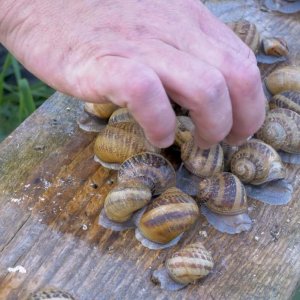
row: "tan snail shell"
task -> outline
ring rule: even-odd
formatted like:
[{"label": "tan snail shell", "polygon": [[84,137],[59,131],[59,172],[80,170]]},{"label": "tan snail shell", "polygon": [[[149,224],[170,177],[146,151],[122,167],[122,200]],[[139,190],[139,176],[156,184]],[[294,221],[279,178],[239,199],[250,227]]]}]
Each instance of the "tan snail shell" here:
[{"label": "tan snail shell", "polygon": [[289,52],[288,46],[286,41],[282,38],[271,37],[269,38],[264,38],[262,41],[262,46],[265,53],[265,54],[275,56],[287,56]]},{"label": "tan snail shell", "polygon": [[183,144],[189,141],[193,137],[192,133],[195,127],[190,117],[186,116],[178,116],[176,117],[177,121],[176,126],[175,141],[175,145],[179,146],[179,147]]},{"label": "tan snail shell", "polygon": [[118,109],[118,106],[112,103],[108,102],[109,103],[85,103],[84,107],[85,111],[92,115],[105,119],[108,119],[115,110]]},{"label": "tan snail shell", "polygon": [[237,176],[243,182],[252,184],[257,185],[270,181],[285,178],[285,169],[277,152],[270,146],[263,142],[256,139],[252,139],[240,146],[238,151],[233,154],[231,160],[231,172]]},{"label": "tan snail shell", "polygon": [[114,188],[110,191],[105,200],[104,207],[105,212],[107,217],[111,220],[117,222],[124,222],[130,219],[133,213],[148,204],[152,197],[151,190],[146,186],[142,183],[138,181],[128,181],[130,182],[120,183]]},{"label": "tan snail shell", "polygon": [[67,299],[71,300],[75,300],[75,298],[70,294],[64,291],[52,288],[50,288],[48,289],[40,290],[29,295],[30,296],[26,299],[29,300],[43,300],[41,299],[48,300],[67,300]]},{"label": "tan snail shell", "polygon": [[223,141],[220,144],[222,148],[223,152],[224,160],[224,171],[229,171],[230,169],[230,164],[232,156],[238,149],[240,147],[236,146],[232,146]]},{"label": "tan snail shell", "polygon": [[175,281],[182,284],[187,284],[192,283],[208,275],[212,269],[214,265],[212,257],[210,252],[206,250],[202,243],[198,242],[186,246],[180,250],[174,253],[166,262],[166,266],[169,276]]},{"label": "tan snail shell", "polygon": [[[103,129],[99,133],[96,139],[94,149],[95,154],[102,162],[107,163],[121,163],[125,160],[133,155],[144,151],[148,151],[159,152],[160,150],[156,147],[152,145],[148,141],[145,137],[142,129],[137,123],[131,122],[127,122],[125,123],[117,123],[112,125],[108,125]],[[104,165],[108,167],[110,165]]]},{"label": "tan snail shell", "polygon": [[238,37],[250,48],[251,48],[254,53],[257,53],[260,45],[260,35],[255,24],[248,22],[250,21],[243,20],[239,20],[241,21],[227,23],[227,27],[228,25]]},{"label": "tan snail shell", "polygon": [[123,162],[119,170],[118,175],[118,182],[121,183],[131,181],[133,180],[142,182],[144,184],[149,187],[153,195],[158,195],[165,191],[168,187],[175,186],[176,180],[175,170],[169,161],[161,155],[156,153],[148,152],[145,152],[134,155]]},{"label": "tan snail shell", "polygon": [[280,108],[284,108],[289,109],[299,114],[300,114],[300,90],[299,92],[295,91],[286,91],[288,92],[283,92],[279,94],[275,95],[271,98],[269,103],[270,109]]},{"label": "tan snail shell", "polygon": [[135,122],[134,118],[132,116],[127,108],[120,108],[116,110],[111,114],[111,115],[108,121],[108,124],[112,125],[112,124],[124,122]]},{"label": "tan snail shell", "polygon": [[192,139],[185,143],[181,147],[181,158],[184,163],[184,166],[192,173],[198,176],[204,177],[211,176],[215,174],[223,171],[224,163],[223,151],[221,146],[219,145],[212,146],[211,148],[206,150],[202,150],[195,144],[194,139]]},{"label": "tan snail shell", "polygon": [[268,75],[265,81],[266,86],[268,89],[273,95],[278,94],[285,91],[300,91],[300,67],[298,66],[284,66],[286,67],[279,68],[274,71]]},{"label": "tan snail shell", "polygon": [[269,111],[267,115],[263,125],[256,134],[257,137],[277,150],[279,149],[291,153],[300,153],[300,115],[288,109],[281,108],[277,108]]},{"label": "tan snail shell", "polygon": [[199,214],[199,210],[197,204],[191,197],[174,187],[167,190],[157,198],[147,207],[138,224],[138,228],[144,237],[153,242],[165,244],[171,241],[181,234],[189,229],[195,222]]}]

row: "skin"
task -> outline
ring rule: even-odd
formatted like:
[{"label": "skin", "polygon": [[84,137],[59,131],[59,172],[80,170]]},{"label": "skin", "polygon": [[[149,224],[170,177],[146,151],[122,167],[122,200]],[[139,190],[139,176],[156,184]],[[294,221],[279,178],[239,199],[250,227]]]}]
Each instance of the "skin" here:
[{"label": "skin", "polygon": [[42,80],[57,90],[90,102],[103,102],[108,100],[120,106],[127,107],[143,128],[148,139],[157,146],[166,147],[173,143],[175,128],[175,116],[168,97],[189,110],[196,127],[196,141],[201,148],[207,148],[225,138],[230,144],[238,144],[257,131],[264,119],[264,107],[265,99],[254,54],[222,23],[215,17],[197,0],[175,0],[171,1],[153,0],[92,0],[88,1],[0,0],[0,40],[17,58],[25,67]]}]

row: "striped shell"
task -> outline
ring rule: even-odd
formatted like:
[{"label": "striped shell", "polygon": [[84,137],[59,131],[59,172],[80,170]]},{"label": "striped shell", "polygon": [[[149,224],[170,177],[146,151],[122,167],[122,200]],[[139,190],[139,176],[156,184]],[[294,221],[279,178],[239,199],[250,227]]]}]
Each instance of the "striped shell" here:
[{"label": "striped shell", "polygon": [[258,51],[260,43],[260,35],[255,24],[248,22],[250,21],[243,20],[239,20],[241,21],[227,23],[227,27],[228,25],[238,37],[255,53]]},{"label": "striped shell", "polygon": [[40,290],[34,293],[30,294],[27,300],[43,300],[41,299],[48,300],[67,300],[67,299],[71,300],[75,300],[75,298],[70,294],[64,291],[56,289],[47,289],[43,290]]},{"label": "striped shell", "polygon": [[150,189],[146,186],[140,182],[130,181],[129,182],[121,183],[111,190],[107,196],[104,203],[104,209],[107,217],[111,220],[117,222],[124,222],[130,219],[130,218],[134,212],[148,204],[152,197]]},{"label": "striped shell", "polygon": [[284,108],[289,109],[299,114],[300,114],[300,90],[299,92],[295,91],[288,91],[276,95],[272,97],[269,103],[270,109],[280,108]]},{"label": "striped shell", "polygon": [[273,95],[278,94],[285,91],[300,91],[300,67],[298,66],[284,66],[286,67],[279,68],[274,71],[268,75],[265,81],[266,86],[268,89]]},{"label": "striped shell", "polygon": [[176,180],[175,170],[169,161],[162,156],[158,154],[150,152],[144,152],[133,156],[124,161],[121,166],[118,173],[118,182],[122,183],[127,181],[136,180],[141,182],[148,186],[154,195],[159,195],[168,188],[172,186],[175,186]]},{"label": "striped shell", "polygon": [[287,56],[289,52],[288,46],[286,41],[282,38],[278,38],[272,37],[270,38],[264,38],[262,41],[262,46],[264,51],[266,55],[279,56]]},{"label": "striped shell", "polygon": [[184,116],[177,116],[176,130],[175,139],[175,144],[180,147],[183,144],[187,142],[191,139],[192,139],[192,133],[195,127],[190,117]]},{"label": "striped shell", "polygon": [[148,151],[159,152],[160,150],[156,147],[150,144],[145,137],[142,128],[136,123],[132,123],[125,122],[106,126],[99,134],[95,142],[94,151],[97,157],[102,161],[108,163],[121,163],[133,155],[144,151]]},{"label": "striped shell", "polygon": [[132,116],[127,108],[120,108],[116,110],[115,110],[110,117],[108,121],[108,124],[112,125],[112,124],[124,122],[135,122],[134,118]]},{"label": "striped shell", "polygon": [[197,197],[201,202],[205,202],[206,206],[213,212],[223,215],[234,215],[243,213],[247,211],[247,201],[245,189],[242,183],[236,176],[231,173],[227,172],[222,172],[224,173],[217,174],[212,177],[201,180],[199,184],[199,191]]},{"label": "striped shell", "polygon": [[195,222],[199,215],[199,210],[197,204],[191,197],[174,187],[167,190],[152,202],[147,208],[140,220],[138,226],[138,228],[144,237],[151,241],[164,244],[169,242],[174,239],[182,233],[188,230]]},{"label": "striped shell", "polygon": [[267,115],[264,123],[256,135],[257,137],[277,150],[279,149],[291,153],[300,153],[300,115],[288,109],[281,108],[277,108],[270,111]]},{"label": "striped shell", "polygon": [[222,148],[223,152],[224,160],[224,170],[226,171],[230,169],[230,164],[232,156],[238,149],[240,147],[236,146],[232,146],[223,141],[220,144]]},{"label": "striped shell", "polygon": [[198,242],[198,243],[189,244],[182,249],[172,255],[166,262],[166,266],[169,276],[176,282],[184,284],[188,284],[196,281],[206,276],[212,269],[214,265],[212,257],[210,252],[206,250],[202,243]]},{"label": "striped shell", "polygon": [[108,119],[115,110],[118,109],[118,106],[112,103],[85,103],[84,108],[85,111],[90,114],[104,119]]},{"label": "striped shell", "polygon": [[257,185],[274,180],[281,179],[285,177],[285,169],[278,154],[272,147],[268,145],[263,142],[256,139],[252,139],[241,146],[240,146],[238,151],[233,154],[231,161],[231,172],[237,176],[243,182],[252,184]]},{"label": "striped shell", "polygon": [[201,150],[195,143],[193,139],[192,139],[185,143],[181,147],[181,158],[184,163],[185,167],[192,173],[198,176],[203,177],[211,176],[215,174],[223,171],[224,163],[223,151],[221,145],[216,145],[206,150]]}]

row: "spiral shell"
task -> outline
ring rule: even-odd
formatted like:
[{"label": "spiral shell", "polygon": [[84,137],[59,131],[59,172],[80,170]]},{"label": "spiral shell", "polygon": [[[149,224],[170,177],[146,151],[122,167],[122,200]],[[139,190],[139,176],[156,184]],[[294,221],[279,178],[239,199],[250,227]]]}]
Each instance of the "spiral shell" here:
[{"label": "spiral shell", "polygon": [[288,46],[286,41],[282,38],[279,38],[273,37],[271,38],[264,38],[262,41],[262,46],[264,51],[266,55],[279,56],[287,56],[289,52]]},{"label": "spiral shell", "polygon": [[96,103],[85,103],[84,108],[85,111],[90,114],[104,119],[108,119],[115,110],[118,109],[118,106],[114,104],[109,102],[110,103],[100,103],[102,104]]},{"label": "spiral shell", "polygon": [[237,177],[231,173],[227,172],[222,172],[224,173],[217,174],[212,177],[201,180],[199,184],[199,191],[197,197],[201,202],[205,202],[206,206],[212,211],[219,214],[224,215],[234,215],[246,212],[247,210],[247,201],[245,189],[243,185]]},{"label": "spiral shell", "polygon": [[123,162],[119,170],[118,175],[118,181],[119,183],[130,181],[134,179],[143,183],[151,189],[153,195],[159,195],[168,188],[172,186],[175,186],[176,180],[175,170],[169,161],[162,156],[158,154],[150,152],[142,152],[144,153],[137,154],[129,158]]},{"label": "spiral shell", "polygon": [[102,161],[108,163],[121,163],[125,160],[133,155],[144,151],[148,151],[159,152],[160,150],[156,147],[150,144],[145,137],[142,129],[137,123],[129,122],[124,123],[119,123],[111,125],[106,126],[99,134],[95,142],[94,151],[97,157]]},{"label": "spiral shell", "polygon": [[270,111],[267,115],[265,121],[263,125],[257,133],[256,136],[277,150],[279,149],[291,153],[300,153],[300,115],[288,109],[281,108],[277,108]]},{"label": "spiral shell", "polygon": [[250,21],[243,20],[239,20],[241,21],[227,23],[227,27],[228,25],[238,37],[250,48],[251,48],[254,53],[257,53],[259,48],[260,42],[260,35],[255,24],[248,22]]},{"label": "spiral shell", "polygon": [[134,118],[132,116],[127,108],[120,108],[116,110],[111,114],[111,115],[108,121],[108,124],[111,125],[117,123],[131,122],[135,122]]},{"label": "spiral shell", "polygon": [[285,91],[300,91],[300,67],[298,66],[284,66],[286,67],[279,68],[268,75],[265,81],[266,86],[268,89],[273,95],[278,94]]},{"label": "spiral shell", "polygon": [[183,144],[187,142],[191,139],[192,139],[192,133],[195,127],[190,117],[184,116],[177,116],[176,130],[175,139],[175,144],[180,147]]},{"label": "spiral shell", "polygon": [[237,176],[243,182],[252,184],[257,185],[270,181],[283,178],[285,177],[285,169],[277,152],[270,146],[261,141],[255,139],[251,139],[251,140],[239,147],[239,150],[233,154],[231,161],[231,172]]},{"label": "spiral shell", "polygon": [[129,220],[134,212],[148,204],[151,199],[152,195],[150,189],[142,183],[133,181],[130,181],[125,183],[121,183],[111,190],[107,196],[104,203],[104,209],[107,217],[111,220],[117,222],[123,222]]},{"label": "spiral shell", "polygon": [[152,202],[147,208],[140,220],[138,227],[143,236],[151,241],[164,244],[169,242],[190,228],[195,222],[199,214],[199,210],[197,204],[191,197],[174,187],[167,190]]},{"label": "spiral shell", "polygon": [[223,171],[224,163],[223,151],[221,146],[219,145],[212,146],[210,149],[205,150],[201,150],[195,143],[193,139],[192,139],[185,143],[181,147],[181,158],[184,163],[185,167],[192,173],[198,176],[204,177],[211,176],[215,174]]},{"label": "spiral shell", "polygon": [[29,295],[30,296],[26,299],[29,300],[43,300],[41,299],[48,300],[64,300],[68,299],[71,300],[75,300],[75,298],[70,294],[64,291],[56,289],[51,289],[53,288],[49,289],[40,290]]},{"label": "spiral shell", "polygon": [[284,108],[289,109],[299,114],[300,114],[300,92],[292,91],[288,91],[276,95],[272,97],[269,103],[270,109],[280,108]]}]

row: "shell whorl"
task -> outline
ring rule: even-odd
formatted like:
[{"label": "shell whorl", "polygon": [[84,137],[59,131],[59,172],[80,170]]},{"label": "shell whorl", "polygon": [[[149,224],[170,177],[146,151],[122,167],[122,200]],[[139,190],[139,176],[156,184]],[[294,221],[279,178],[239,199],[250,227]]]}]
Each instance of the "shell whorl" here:
[{"label": "shell whorl", "polygon": [[148,152],[144,152],[139,154],[134,155],[123,162],[119,170],[118,175],[118,182],[124,182],[129,181],[133,179],[139,181],[148,186],[154,195],[159,195],[168,188],[175,185],[176,179],[175,171],[173,167],[169,161],[161,155],[156,153]]},{"label": "shell whorl", "polygon": [[212,257],[209,251],[206,250],[202,243],[198,242],[186,246],[182,249],[174,253],[166,262],[166,266],[169,276],[175,281],[179,283],[186,284],[194,282],[199,279],[207,275],[212,269],[214,265]]},{"label": "shell whorl", "polygon": [[214,174],[222,172],[224,167],[224,160],[222,147],[219,145],[212,146],[210,149],[205,150],[201,150],[195,143],[193,139],[192,139],[185,143],[181,147],[181,157],[183,161],[186,168],[192,173],[198,176],[205,177],[214,175]]},{"label": "shell whorl", "polygon": [[191,227],[195,222],[199,214],[199,210],[197,204],[191,197],[174,187],[167,190],[152,202],[147,208],[139,222],[138,227],[143,236],[154,242],[164,244],[169,242]]},{"label": "shell whorl", "polygon": [[114,111],[118,109],[118,106],[112,103],[85,103],[84,108],[84,110],[90,114],[104,119],[108,119]]},{"label": "shell whorl", "polygon": [[135,120],[132,116],[127,108],[120,108],[116,110],[111,114],[111,115],[108,121],[108,124],[112,125],[112,124],[124,122],[135,122]]},{"label": "shell whorl", "polygon": [[272,97],[269,103],[270,109],[280,108],[284,108],[289,109],[299,114],[300,114],[300,92],[292,91],[288,91],[276,95]]},{"label": "shell whorl", "polygon": [[199,189],[197,197],[200,201],[205,202],[206,206],[212,211],[219,214],[226,215],[234,215],[246,212],[247,210],[247,201],[245,189],[243,185],[237,177],[231,173],[223,172],[224,173],[217,174],[212,177],[203,179],[199,184]]},{"label": "shell whorl", "polygon": [[272,38],[263,38],[262,42],[262,46],[264,51],[266,55],[279,56],[287,56],[289,52],[288,46],[286,41],[282,38],[270,37]]},{"label": "shell whorl", "polygon": [[183,144],[188,141],[193,137],[192,133],[195,127],[190,117],[184,116],[177,116],[176,119],[176,127],[175,140],[175,144],[180,147]]}]

